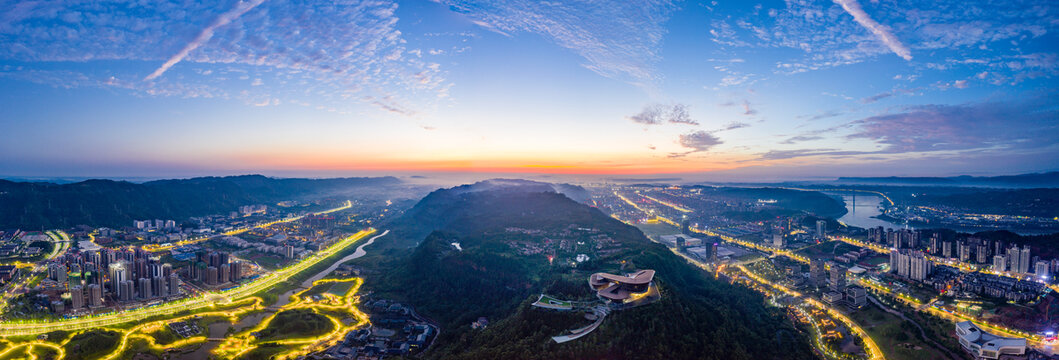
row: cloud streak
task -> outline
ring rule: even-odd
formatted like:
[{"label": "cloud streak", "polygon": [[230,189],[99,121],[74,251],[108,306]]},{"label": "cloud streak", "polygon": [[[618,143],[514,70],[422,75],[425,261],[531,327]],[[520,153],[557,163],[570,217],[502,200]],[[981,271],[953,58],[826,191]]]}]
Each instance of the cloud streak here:
[{"label": "cloud streak", "polygon": [[654,65],[660,58],[659,54],[661,41],[666,31],[664,24],[676,6],[670,0],[655,0],[623,1],[604,4],[591,4],[579,2],[547,2],[532,0],[490,1],[465,0],[435,0],[470,18],[473,23],[495,32],[509,36],[519,33],[536,33],[550,39],[560,46],[576,53],[586,60],[584,67],[603,76],[641,85],[651,85],[657,81]]},{"label": "cloud streak", "polygon": [[787,139],[781,142],[781,144],[794,144],[800,142],[810,141],[823,139],[823,136],[809,135],[797,135],[799,136],[794,136]]},{"label": "cloud streak", "polygon": [[[952,152],[982,151],[1004,153],[1040,150],[1054,145],[1054,134],[1059,132],[1059,111],[1044,96],[1021,101],[976,103],[956,105],[921,105],[907,107],[896,113],[868,117],[818,132],[822,133],[848,127],[854,130],[843,137],[847,140],[866,140],[874,143],[876,150],[851,150],[828,148],[773,150],[760,154],[760,160],[774,160],[813,156],[836,156]],[[817,134],[808,134],[785,139],[784,144],[821,139]]]},{"label": "cloud streak", "polygon": [[693,153],[705,152],[718,145],[723,144],[722,140],[711,132],[700,130],[680,135],[677,142],[683,147],[690,149],[689,151],[683,152],[675,152],[668,155],[669,158],[677,158],[684,157]]},{"label": "cloud streak", "polygon": [[714,131],[716,132],[733,130],[743,128],[750,127],[750,124],[739,122],[732,122],[717,130]]},{"label": "cloud streak", "polygon": [[240,1],[236,7],[221,15],[205,28],[190,42],[153,72],[144,78],[144,81],[150,81],[160,76],[173,66],[183,60],[188,54],[201,46],[210,40],[217,29],[230,23],[252,9],[263,3],[266,0],[251,0],[249,1]]},{"label": "cloud streak", "polygon": [[911,51],[892,34],[889,28],[875,21],[864,11],[856,0],[832,0],[838,4],[848,13],[853,16],[854,20],[872,33],[894,53],[905,60],[912,60]]}]

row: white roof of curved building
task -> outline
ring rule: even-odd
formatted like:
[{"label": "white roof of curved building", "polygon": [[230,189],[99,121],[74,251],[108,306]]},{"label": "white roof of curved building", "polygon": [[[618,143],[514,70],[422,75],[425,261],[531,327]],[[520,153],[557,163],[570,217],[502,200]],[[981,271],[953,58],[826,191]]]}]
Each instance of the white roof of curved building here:
[{"label": "white roof of curved building", "polygon": [[956,324],[957,330],[957,335],[963,340],[981,349],[981,351],[991,351],[997,353],[1004,353],[1001,349],[1014,349],[1021,348],[1024,350],[1027,345],[1027,340],[1024,338],[1011,338],[1003,337],[988,333],[984,331],[970,321],[965,321]]}]

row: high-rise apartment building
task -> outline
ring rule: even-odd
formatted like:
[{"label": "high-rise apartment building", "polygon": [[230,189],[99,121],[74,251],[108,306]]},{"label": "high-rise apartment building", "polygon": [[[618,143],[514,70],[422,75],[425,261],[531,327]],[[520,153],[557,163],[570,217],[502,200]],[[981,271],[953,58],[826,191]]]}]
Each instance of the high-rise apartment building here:
[{"label": "high-rise apartment building", "polygon": [[832,291],[842,293],[846,286],[846,271],[847,269],[833,262],[829,263],[830,269],[830,282],[831,280],[830,288]]}]

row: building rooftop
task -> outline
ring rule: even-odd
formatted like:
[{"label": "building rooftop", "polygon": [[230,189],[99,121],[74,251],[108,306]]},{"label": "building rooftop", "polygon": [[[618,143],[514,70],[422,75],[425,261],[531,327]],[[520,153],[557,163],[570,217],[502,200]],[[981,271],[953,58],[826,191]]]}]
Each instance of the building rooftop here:
[{"label": "building rooftop", "polygon": [[1024,353],[1027,345],[1027,340],[1024,338],[1007,338],[988,333],[984,331],[970,321],[965,321],[956,324],[956,332],[963,347],[978,357],[996,359],[1001,355],[1008,354],[1015,355]]},{"label": "building rooftop", "polygon": [[605,273],[596,273],[592,275],[591,280],[594,287],[602,286],[614,282],[632,285],[644,285],[650,283],[653,279],[655,272],[654,270],[641,270],[628,276],[624,276]]},{"label": "building rooftop", "polygon": [[592,287],[597,290],[597,295],[603,298],[614,301],[624,301],[634,297],[635,294],[645,293],[652,283],[655,272],[654,270],[641,270],[634,273],[624,276],[605,273],[596,273],[590,276],[589,282]]}]

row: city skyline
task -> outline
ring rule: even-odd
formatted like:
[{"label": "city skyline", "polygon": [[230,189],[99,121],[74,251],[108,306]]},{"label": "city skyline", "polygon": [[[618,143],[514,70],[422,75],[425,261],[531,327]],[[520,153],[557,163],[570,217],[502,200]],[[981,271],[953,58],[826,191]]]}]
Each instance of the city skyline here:
[{"label": "city skyline", "polygon": [[8,135],[0,147],[0,176],[173,177],[259,173],[276,176],[427,175],[448,173],[586,175],[597,176],[671,174],[682,178],[761,179],[866,175],[995,175],[1059,170],[1059,112],[1054,101],[1059,64],[1055,31],[1059,23],[1054,6],[1041,2],[899,4],[893,1],[681,2],[655,1],[594,4],[452,1],[414,2],[377,1],[321,5],[250,0],[213,3],[156,2],[138,7],[115,2],[69,3],[12,2],[0,4],[0,132]]}]

